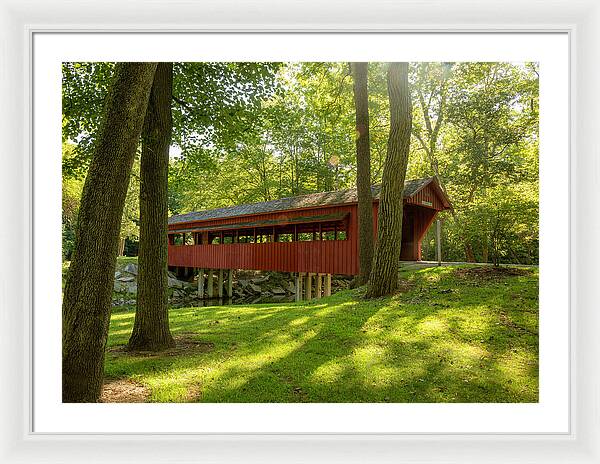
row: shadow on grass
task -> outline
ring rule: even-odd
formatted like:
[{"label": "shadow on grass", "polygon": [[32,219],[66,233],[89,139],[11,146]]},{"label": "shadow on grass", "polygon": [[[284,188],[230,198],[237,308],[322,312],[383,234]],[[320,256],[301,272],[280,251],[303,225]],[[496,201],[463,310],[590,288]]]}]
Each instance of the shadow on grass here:
[{"label": "shadow on grass", "polygon": [[[324,300],[294,304],[190,308],[171,311],[171,327],[174,334],[185,333],[215,347],[210,352],[148,359],[132,356],[113,357],[107,352],[106,374],[112,377],[130,377],[150,387],[153,401],[265,402],[534,402],[538,400],[537,282],[535,278],[512,278],[508,286],[502,281],[487,283],[483,286],[458,281],[446,270],[413,273],[409,291],[393,297],[367,301],[360,299],[358,291],[347,291]],[[113,314],[109,346],[126,344],[133,320],[133,312],[121,312]]]}]

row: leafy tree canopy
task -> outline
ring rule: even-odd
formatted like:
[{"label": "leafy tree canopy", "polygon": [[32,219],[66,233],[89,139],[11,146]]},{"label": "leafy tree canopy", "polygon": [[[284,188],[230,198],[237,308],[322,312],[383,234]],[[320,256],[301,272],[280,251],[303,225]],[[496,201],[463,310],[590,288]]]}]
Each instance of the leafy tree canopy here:
[{"label": "leafy tree canopy", "polygon": [[[348,63],[174,63],[173,146],[169,177],[169,212],[178,213],[315,192],[354,187],[356,173],[353,93]],[[513,251],[496,251],[501,260],[537,261],[537,210],[538,166],[539,72],[537,63],[458,63],[411,63],[410,74],[413,109],[413,128],[407,178],[437,176],[452,201],[454,212],[443,214],[444,259],[465,260],[465,242],[471,246],[475,260],[492,260],[492,249],[500,247],[489,218],[483,219],[483,210],[493,214],[503,207],[502,195],[515,205],[513,220],[505,222]],[[65,176],[84,175],[107,84],[112,73],[113,63],[64,63],[63,68],[63,139],[75,145],[74,152],[63,160]],[[369,102],[372,182],[380,182],[389,133],[389,106],[386,84],[387,63],[369,63]],[[433,258],[430,236],[424,245],[424,258]],[[522,235],[524,229],[533,233]]]},{"label": "leafy tree canopy", "polygon": [[[260,108],[261,101],[277,92],[275,76],[280,63],[174,63],[173,116],[174,122],[173,141],[181,150],[183,154],[192,156],[201,147],[218,147],[222,149],[230,149],[235,146],[235,139],[245,132],[252,129],[254,117]],[[75,156],[63,163],[64,175],[81,175],[87,169],[108,86],[113,73],[114,63],[77,63],[63,63],[62,103],[63,107],[63,141],[76,143]]]}]

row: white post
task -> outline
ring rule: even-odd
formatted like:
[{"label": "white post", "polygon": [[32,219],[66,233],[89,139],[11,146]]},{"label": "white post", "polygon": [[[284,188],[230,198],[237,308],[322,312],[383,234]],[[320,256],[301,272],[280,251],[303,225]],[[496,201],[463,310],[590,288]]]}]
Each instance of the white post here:
[{"label": "white post", "polygon": [[218,293],[218,297],[221,298],[223,297],[223,282],[224,280],[223,269],[219,269],[218,280],[218,290],[217,288]]},{"label": "white post", "polygon": [[301,301],[302,299],[302,289],[303,277],[303,273],[297,273],[295,277],[295,292],[296,290],[295,299],[297,301]]},{"label": "white post", "polygon": [[320,274],[317,274],[316,283],[316,298],[319,299],[321,298],[322,294],[322,274],[318,273]]},{"label": "white post", "polygon": [[436,224],[436,252],[437,256],[438,266],[441,266],[441,223],[439,219],[437,219]]},{"label": "white post", "polygon": [[311,300],[312,298],[312,278],[313,274],[311,273],[307,273],[306,280],[306,300]]},{"label": "white post", "polygon": [[204,299],[204,269],[199,269],[198,280],[198,297],[202,299],[203,297]]},{"label": "white post", "polygon": [[325,283],[324,296],[331,296],[331,274],[326,274],[325,279]]},{"label": "white post", "polygon": [[213,283],[214,273],[212,269],[209,269],[208,272],[207,286],[208,288],[208,298],[212,298],[214,294],[214,287]]},{"label": "white post", "polygon": [[230,298],[232,298],[233,294],[232,288],[233,280],[233,269],[231,269],[228,271],[227,290],[227,296]]}]

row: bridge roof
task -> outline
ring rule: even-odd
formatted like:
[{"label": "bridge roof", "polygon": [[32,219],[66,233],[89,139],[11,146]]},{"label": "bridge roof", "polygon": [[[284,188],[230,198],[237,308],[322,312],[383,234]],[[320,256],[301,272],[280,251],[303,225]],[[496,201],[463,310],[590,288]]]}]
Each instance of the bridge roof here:
[{"label": "bridge roof", "polygon": [[[169,218],[169,224],[175,224],[251,215],[316,207],[354,203],[358,201],[356,188],[343,190],[315,193],[257,203],[247,204],[175,215]],[[437,183],[434,178],[429,178],[406,180],[404,188],[404,198],[410,198],[431,182]],[[374,185],[371,187],[374,200],[379,200],[381,185]]]}]

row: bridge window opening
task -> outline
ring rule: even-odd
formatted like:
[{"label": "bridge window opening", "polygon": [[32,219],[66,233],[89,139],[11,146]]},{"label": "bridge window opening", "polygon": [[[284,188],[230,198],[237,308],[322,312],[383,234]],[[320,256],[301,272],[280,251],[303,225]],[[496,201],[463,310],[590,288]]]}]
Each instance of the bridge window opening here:
[{"label": "bridge window opening", "polygon": [[298,233],[298,240],[296,241],[313,241],[313,234],[311,233]]},{"label": "bridge window opening", "polygon": [[179,233],[175,234],[171,234],[172,240],[172,244],[176,246],[180,246],[184,244],[183,234]]},{"label": "bridge window opening", "polygon": [[327,232],[323,232],[323,240],[335,240],[335,232],[329,231]]},{"label": "bridge window opening", "polygon": [[277,242],[292,242],[294,237],[293,238],[293,233],[280,233],[277,238],[278,238]]},{"label": "bridge window opening", "polygon": [[176,246],[185,245],[225,244],[244,243],[270,243],[279,242],[348,240],[347,221],[331,221],[329,222],[303,222],[296,224],[285,224],[262,227],[246,228],[203,232],[199,231],[173,233],[169,234],[169,243]]},{"label": "bridge window opening", "polygon": [[248,233],[244,231],[240,231],[238,239],[239,243],[254,243],[254,234],[248,234]]},{"label": "bridge window opening", "polygon": [[222,243],[222,239],[221,232],[209,232],[208,235],[208,243],[211,244],[220,244]]},{"label": "bridge window opening", "polygon": [[346,224],[342,222],[336,223],[326,223],[322,224],[321,228],[322,232],[322,240],[347,240],[348,238],[347,229]]},{"label": "bridge window opening", "polygon": [[268,243],[273,242],[274,231],[274,227],[269,227],[271,228],[264,228],[256,229],[256,243]]}]

